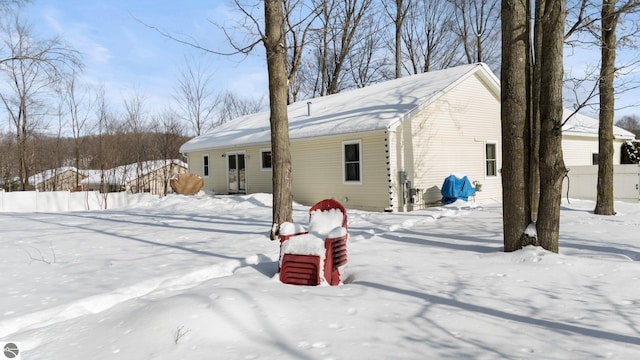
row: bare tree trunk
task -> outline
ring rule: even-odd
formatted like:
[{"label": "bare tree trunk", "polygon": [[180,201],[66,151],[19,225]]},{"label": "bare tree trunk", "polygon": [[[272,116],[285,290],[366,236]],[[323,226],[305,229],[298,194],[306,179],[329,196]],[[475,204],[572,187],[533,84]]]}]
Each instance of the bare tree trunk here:
[{"label": "bare tree trunk", "polygon": [[[67,126],[71,128],[74,142],[74,147],[73,151],[74,159],[74,165],[77,170],[81,168],[80,161],[83,153],[82,149],[84,140],[82,134],[89,117],[90,104],[86,100],[87,89],[83,89],[79,88],[78,75],[74,70],[64,82],[64,87],[62,90],[63,104],[66,105],[70,122]],[[77,188],[80,182],[80,172],[76,171],[74,183],[74,188]]]},{"label": "bare tree trunk", "polygon": [[[357,35],[361,30],[361,24],[364,18],[368,15],[373,1],[369,0],[354,1],[348,0],[339,0],[331,3],[329,7],[324,6],[323,11],[330,11],[330,13],[324,14],[325,38],[322,40],[329,42],[325,47],[325,52],[322,60],[330,63],[322,65],[327,70],[326,83],[326,94],[328,95],[337,93],[341,91],[341,83],[345,72],[347,58],[355,43],[358,39]],[[327,46],[332,47],[327,50]]]},{"label": "bare tree trunk", "polygon": [[180,114],[191,124],[193,133],[197,136],[202,134],[218,124],[214,123],[213,119],[217,102],[212,90],[213,77],[212,73],[207,72],[205,63],[193,58],[185,57],[183,68],[179,71],[176,90],[174,97],[181,110]]},{"label": "bare tree trunk", "polygon": [[616,32],[617,18],[615,10],[615,0],[604,0],[601,9],[601,64],[599,86],[600,101],[599,122],[599,142],[598,165],[597,198],[594,213],[601,215],[615,215],[613,193],[613,122],[615,102],[613,84],[615,72],[616,44]]},{"label": "bare tree trunk", "polygon": [[[496,0],[447,0],[455,9],[455,22],[454,31],[458,37],[468,63],[483,62],[493,65],[499,61],[499,36],[496,31],[499,29],[500,15],[498,11],[500,8],[500,1]],[[527,1],[522,1],[521,6],[526,6]]]},{"label": "bare tree trunk", "polygon": [[406,71],[413,74],[430,71],[432,69],[443,69],[460,62],[462,58],[459,50],[458,36],[452,30],[455,17],[455,8],[449,1],[412,0],[407,6],[405,18],[403,25],[402,36],[408,64],[402,64]]},{"label": "bare tree trunk", "polygon": [[402,50],[401,42],[402,40],[402,30],[404,18],[406,14],[405,8],[403,4],[403,0],[396,0],[396,16],[394,21],[395,25],[395,78],[401,78],[402,74],[401,72]]},{"label": "bare tree trunk", "polygon": [[[530,151],[530,183],[529,194],[531,201],[531,222],[537,222],[540,194],[540,109],[541,73],[539,69],[542,60],[542,45],[543,33],[542,20],[544,12],[544,1],[540,0],[536,0],[535,7],[535,14],[533,42],[533,47],[529,53],[529,62],[531,65],[529,73],[531,84],[530,94],[531,100],[529,101],[531,146]],[[535,245],[538,245],[537,238],[533,240]]]},{"label": "bare tree trunk", "polygon": [[501,67],[502,81],[501,101],[502,143],[502,173],[504,250],[508,252],[517,250],[522,247],[522,236],[530,221],[530,200],[527,196],[529,185],[529,154],[528,95],[528,66],[527,61],[530,44],[529,40],[528,15],[528,8],[524,2],[517,0],[502,0],[502,63]]},{"label": "bare tree trunk", "polygon": [[27,120],[25,101],[21,96],[21,100],[19,106],[20,108],[18,118],[19,122],[17,126],[17,142],[19,154],[19,176],[21,184],[21,190],[26,192],[28,181],[28,174],[27,151],[26,147],[28,134],[26,126]]},{"label": "bare tree trunk", "polygon": [[314,6],[303,16],[303,20],[291,19],[289,15],[293,12],[298,10],[304,4],[296,0],[284,0],[286,31],[288,35],[286,38],[289,42],[285,44],[288,51],[288,72],[289,96],[290,96],[289,103],[298,102],[298,95],[302,86],[299,73],[303,62],[303,55],[306,47],[309,41],[308,38],[312,31],[312,27],[316,19],[320,14],[319,7]]},{"label": "bare tree trunk", "polygon": [[284,27],[283,0],[265,0],[265,34],[264,43],[266,50],[269,84],[271,138],[273,169],[273,224],[270,235],[273,241],[279,232],[279,228],[282,223],[292,221],[291,163],[287,108],[288,91],[286,63],[286,50],[284,46]]},{"label": "bare tree trunk", "polygon": [[566,172],[562,152],[562,132],[563,114],[562,95],[564,28],[566,13],[565,1],[545,0],[544,13],[542,21],[543,31],[541,63],[539,67],[541,75],[540,118],[541,124],[540,135],[540,200],[537,227],[538,240],[541,246],[549,251],[558,252],[558,246],[562,181]]}]

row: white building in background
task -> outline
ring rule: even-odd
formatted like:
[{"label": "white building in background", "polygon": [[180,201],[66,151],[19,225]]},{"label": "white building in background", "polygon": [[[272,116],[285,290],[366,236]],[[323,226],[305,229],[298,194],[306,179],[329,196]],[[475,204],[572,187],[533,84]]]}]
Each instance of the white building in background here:
[{"label": "white building in background", "polygon": [[172,177],[178,174],[187,172],[187,164],[180,160],[173,159],[171,160],[158,160],[146,161],[139,163],[134,163],[103,170],[90,170],[87,177],[81,181],[82,190],[86,191],[115,192],[125,191],[133,193],[148,192],[156,195],[160,195],[172,192],[168,182]]},{"label": "white building in background", "polygon": [[[568,119],[563,127],[563,138],[562,142],[564,162],[567,167],[578,166],[597,165],[599,149],[598,146],[598,134],[599,120],[579,113],[569,117],[573,112],[565,109],[563,118]],[[616,126],[614,126],[614,165],[619,165],[621,162],[621,152],[622,144],[635,138],[633,133]]]}]

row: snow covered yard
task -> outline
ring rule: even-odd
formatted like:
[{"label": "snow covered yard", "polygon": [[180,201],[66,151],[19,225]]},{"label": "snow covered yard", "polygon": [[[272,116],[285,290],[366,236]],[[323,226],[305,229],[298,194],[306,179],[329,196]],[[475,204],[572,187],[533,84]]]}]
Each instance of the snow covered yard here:
[{"label": "snow covered yard", "polygon": [[[560,255],[532,247],[508,254],[502,253],[501,206],[468,206],[459,204],[407,213],[376,213],[349,211],[349,261],[340,286],[301,287],[281,284],[277,279],[278,243],[269,241],[271,196],[261,194],[237,197],[171,196],[120,210],[52,213],[0,213],[0,288],[0,340],[20,343],[23,359],[457,359],[581,359],[594,358],[633,359],[640,353],[640,204],[616,203],[619,216],[602,217],[591,214],[594,203],[574,200],[562,208]],[[294,206],[296,222],[306,223],[308,207]]]}]

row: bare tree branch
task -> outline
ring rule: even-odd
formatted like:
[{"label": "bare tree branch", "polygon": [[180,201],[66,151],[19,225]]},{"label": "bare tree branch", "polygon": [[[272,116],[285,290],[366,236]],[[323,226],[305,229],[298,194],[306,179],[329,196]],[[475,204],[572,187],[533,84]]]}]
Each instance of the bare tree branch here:
[{"label": "bare tree branch", "polygon": [[252,43],[241,48],[236,48],[236,50],[232,52],[224,52],[216,51],[201,45],[194,39],[190,37],[187,39],[181,38],[168,32],[161,29],[153,25],[150,25],[137,18],[134,16],[132,16],[135,20],[144,26],[156,32],[164,37],[176,42],[204,52],[216,55],[227,56],[231,56],[241,54],[246,54],[250,52],[256,45],[260,44],[262,40],[257,40]]}]

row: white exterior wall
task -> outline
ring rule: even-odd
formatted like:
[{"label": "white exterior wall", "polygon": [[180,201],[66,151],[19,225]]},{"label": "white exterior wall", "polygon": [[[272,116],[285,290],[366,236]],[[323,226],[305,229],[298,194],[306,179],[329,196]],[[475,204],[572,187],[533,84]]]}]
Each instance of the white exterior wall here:
[{"label": "white exterior wall", "polygon": [[[237,147],[226,149],[215,149],[193,152],[187,154],[189,166],[189,172],[197,174],[203,178],[203,188],[202,190],[219,194],[228,194],[228,174],[227,153],[241,153],[245,154],[245,169],[246,191],[248,193],[272,192],[272,174],[271,170],[265,170],[261,169],[261,150],[270,148],[270,144],[262,144],[243,147]],[[203,159],[206,154],[209,158],[209,175],[204,177],[204,170]]]},{"label": "white exterior wall", "polygon": [[[592,154],[596,154],[599,153],[597,136],[581,136],[565,134],[562,139],[563,157],[566,167],[577,166],[589,166],[593,165],[592,160]],[[621,161],[621,147],[625,140],[614,139],[613,148],[614,146],[613,165],[619,165]]]},{"label": "white exterior wall", "polygon": [[441,198],[440,190],[445,178],[451,174],[466,175],[471,182],[478,181],[482,186],[482,191],[476,193],[475,201],[483,203],[501,202],[501,178],[499,173],[495,176],[486,176],[485,145],[488,141],[496,144],[497,169],[501,169],[501,143],[500,102],[477,76],[469,78],[423,110],[410,121],[403,124],[390,136],[391,160],[391,173],[395,198],[393,202],[394,210],[403,210],[399,182],[399,171],[406,171],[413,188],[419,189],[414,208],[437,203]]},{"label": "white exterior wall", "polygon": [[[292,189],[294,201],[308,206],[326,198],[336,199],[349,208],[376,211],[382,211],[388,206],[389,188],[385,155],[386,134],[382,131],[365,134],[348,134],[338,137],[330,137],[314,139],[295,140],[291,142],[292,172]],[[241,152],[245,154],[246,164],[246,181],[247,193],[272,192],[272,171],[261,169],[260,151],[270,148],[269,144],[194,152],[188,154],[189,170],[201,176],[204,182],[203,190],[221,194],[228,194],[226,153]],[[361,167],[361,183],[344,183],[343,178],[343,141],[359,141],[362,150]],[[209,177],[203,176],[203,155],[209,155]]]},{"label": "white exterior wall", "polygon": [[[597,196],[597,178],[598,166],[575,166],[570,169],[568,176],[563,179],[563,186],[562,190],[563,198],[568,196],[569,198],[595,200]],[[640,166],[635,164],[627,164],[623,165],[614,165],[614,199],[618,201],[628,201],[637,202],[640,198]]]},{"label": "white exterior wall", "polygon": [[[339,137],[332,137],[295,141],[291,142],[293,188],[294,200],[303,204],[310,205],[327,198],[332,198],[341,202],[345,207],[371,211],[382,211],[388,207],[389,187],[385,157],[386,134],[381,131],[362,134],[346,134]],[[360,165],[361,173],[361,181],[350,183],[344,181],[343,147],[345,142],[359,142],[361,153]]]}]

